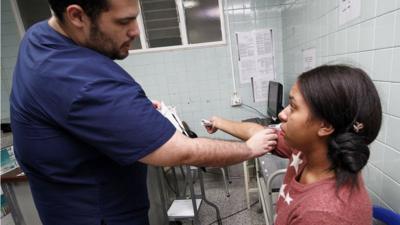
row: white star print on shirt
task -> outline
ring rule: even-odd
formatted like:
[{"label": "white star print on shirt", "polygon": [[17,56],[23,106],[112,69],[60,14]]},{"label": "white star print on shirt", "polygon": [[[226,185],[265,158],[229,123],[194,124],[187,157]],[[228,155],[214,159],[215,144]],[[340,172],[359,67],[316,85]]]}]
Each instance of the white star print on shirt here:
[{"label": "white star print on shirt", "polygon": [[294,200],[290,197],[289,192],[286,194],[285,201],[289,206],[291,202],[292,201]]},{"label": "white star print on shirt", "polygon": [[278,199],[280,197],[285,198],[286,197],[284,192],[286,185],[287,184],[282,184],[279,192],[279,196]]},{"label": "white star print on shirt", "polygon": [[302,161],[304,160],[300,159],[301,152],[297,152],[299,153],[297,155],[293,154],[292,155],[292,159],[293,159],[290,165],[291,166],[293,166],[295,170],[295,171],[297,175],[298,169],[300,164],[304,162]]}]

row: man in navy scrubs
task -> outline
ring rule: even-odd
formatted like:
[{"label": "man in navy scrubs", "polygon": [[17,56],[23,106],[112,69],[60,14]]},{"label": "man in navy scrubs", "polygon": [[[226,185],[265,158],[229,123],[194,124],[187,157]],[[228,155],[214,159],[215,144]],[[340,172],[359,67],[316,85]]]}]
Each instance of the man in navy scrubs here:
[{"label": "man in navy scrubs", "polygon": [[127,57],[131,41],[140,34],[136,19],[138,12],[138,0],[48,0],[55,15],[48,20],[36,24],[27,31],[20,45],[18,59],[15,67],[11,97],[11,115],[15,152],[17,159],[28,178],[37,210],[44,225],[139,225],[148,224],[147,214],[149,207],[146,186],[146,164],[159,166],[188,165],[199,165],[220,166],[232,164],[261,155],[272,149],[275,143],[272,139],[277,136],[268,130],[257,134],[246,143],[217,141],[202,138],[190,139],[177,132],[171,123],[162,116],[154,107],[139,84],[113,60]]}]

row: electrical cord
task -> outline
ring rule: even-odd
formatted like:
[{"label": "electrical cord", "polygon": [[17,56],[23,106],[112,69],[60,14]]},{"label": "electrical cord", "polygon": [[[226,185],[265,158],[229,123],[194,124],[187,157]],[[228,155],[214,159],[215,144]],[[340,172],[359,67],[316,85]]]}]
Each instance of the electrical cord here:
[{"label": "electrical cord", "polygon": [[[244,208],[240,210],[225,217],[221,218],[221,221],[231,217],[240,213],[247,210],[249,208],[245,207],[247,208]],[[258,203],[260,201],[258,200],[256,201],[249,206],[251,207]],[[207,225],[211,225],[217,222],[219,220],[216,220],[214,221]]]},{"label": "electrical cord", "polygon": [[260,112],[260,111],[253,107],[246,104],[242,103],[242,105],[254,110],[260,114],[263,118],[267,118],[267,115],[264,114]]}]

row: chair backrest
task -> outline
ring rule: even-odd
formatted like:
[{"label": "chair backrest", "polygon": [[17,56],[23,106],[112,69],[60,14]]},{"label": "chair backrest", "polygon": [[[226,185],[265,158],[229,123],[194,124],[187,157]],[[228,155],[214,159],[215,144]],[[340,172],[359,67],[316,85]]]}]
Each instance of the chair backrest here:
[{"label": "chair backrest", "polygon": [[268,221],[269,223],[267,224],[273,224],[274,220],[274,206],[273,208],[274,203],[272,197],[272,193],[273,183],[275,179],[280,178],[286,174],[287,170],[288,169],[279,169],[272,173],[268,178],[266,186],[267,186],[266,188],[268,192],[268,196],[267,198],[268,202],[267,207]]},{"label": "chair backrest", "polygon": [[378,220],[385,223],[387,225],[400,225],[400,214],[394,212],[388,209],[373,205],[373,217]]}]

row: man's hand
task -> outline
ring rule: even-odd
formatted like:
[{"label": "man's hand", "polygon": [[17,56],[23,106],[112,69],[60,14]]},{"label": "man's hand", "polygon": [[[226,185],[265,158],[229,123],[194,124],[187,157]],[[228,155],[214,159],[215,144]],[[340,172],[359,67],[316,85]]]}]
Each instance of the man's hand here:
[{"label": "man's hand", "polygon": [[246,141],[246,145],[253,151],[254,155],[254,157],[258,157],[263,155],[268,152],[273,150],[276,147],[278,135],[277,135],[275,130],[273,129],[263,129],[255,134],[249,139]]}]

